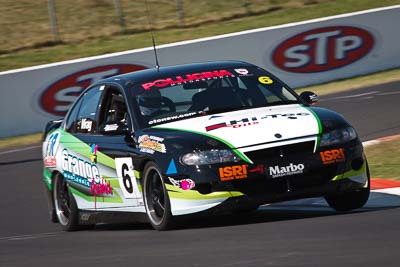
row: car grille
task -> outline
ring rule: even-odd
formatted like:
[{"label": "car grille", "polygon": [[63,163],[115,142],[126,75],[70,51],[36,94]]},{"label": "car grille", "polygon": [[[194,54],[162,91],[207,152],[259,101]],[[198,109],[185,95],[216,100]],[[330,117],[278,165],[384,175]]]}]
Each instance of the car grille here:
[{"label": "car grille", "polygon": [[312,155],[313,153],[315,142],[313,141],[309,141],[305,142],[281,146],[258,150],[254,151],[245,152],[245,155],[250,158],[254,162],[263,159],[282,157],[295,156],[301,153],[303,156]]}]

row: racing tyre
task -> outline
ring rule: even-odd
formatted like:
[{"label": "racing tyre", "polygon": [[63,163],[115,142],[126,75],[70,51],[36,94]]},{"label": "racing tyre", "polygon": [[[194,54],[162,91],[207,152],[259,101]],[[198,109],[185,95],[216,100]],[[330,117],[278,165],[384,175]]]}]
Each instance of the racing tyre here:
[{"label": "racing tyre", "polygon": [[159,169],[155,163],[149,162],[145,167],[144,171],[143,182],[143,188],[144,202],[148,218],[150,222],[154,229],[161,231],[168,230],[174,227],[173,217],[171,211],[170,201],[168,195],[161,173]]},{"label": "racing tyre", "polygon": [[359,208],[365,205],[368,200],[370,192],[370,176],[369,169],[367,163],[367,167],[368,187],[360,189],[356,191],[347,192],[335,195],[325,196],[325,199],[331,208],[335,209],[337,211],[344,212]]},{"label": "racing tyre", "polygon": [[74,198],[69,189],[67,182],[61,174],[57,174],[54,179],[54,186],[53,191],[54,201],[54,205],[58,221],[61,225],[62,229],[65,231],[74,231],[79,229],[79,214],[76,202]]}]

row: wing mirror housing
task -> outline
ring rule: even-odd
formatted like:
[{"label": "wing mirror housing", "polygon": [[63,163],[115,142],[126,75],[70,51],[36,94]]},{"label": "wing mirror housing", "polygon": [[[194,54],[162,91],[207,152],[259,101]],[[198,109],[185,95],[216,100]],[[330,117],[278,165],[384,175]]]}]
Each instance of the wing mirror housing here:
[{"label": "wing mirror housing", "polygon": [[313,92],[309,91],[305,91],[300,94],[300,97],[305,104],[308,105],[315,105],[318,101],[318,95]]}]

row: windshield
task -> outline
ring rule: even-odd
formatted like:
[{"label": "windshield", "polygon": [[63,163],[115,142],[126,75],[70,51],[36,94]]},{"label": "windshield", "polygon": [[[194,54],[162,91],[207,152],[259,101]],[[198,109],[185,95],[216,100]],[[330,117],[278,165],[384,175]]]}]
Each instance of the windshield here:
[{"label": "windshield", "polygon": [[137,105],[140,119],[145,126],[152,126],[168,122],[217,113],[277,105],[298,103],[298,99],[292,91],[288,90],[284,84],[268,72],[260,68],[254,67],[239,68],[213,69],[196,73],[178,73],[172,76],[140,83],[133,88],[135,107]]}]

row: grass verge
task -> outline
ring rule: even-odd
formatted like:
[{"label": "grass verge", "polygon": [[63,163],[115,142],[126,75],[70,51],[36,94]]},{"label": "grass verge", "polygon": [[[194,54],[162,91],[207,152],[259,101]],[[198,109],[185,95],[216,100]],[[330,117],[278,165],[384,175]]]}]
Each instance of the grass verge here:
[{"label": "grass verge", "polygon": [[377,144],[372,145],[365,147],[365,152],[368,159],[369,167],[370,167],[371,177],[387,179],[396,180],[400,181],[400,157],[399,153],[400,143],[400,137],[391,140],[383,141]]},{"label": "grass verge", "polygon": [[8,148],[11,147],[24,146],[38,143],[41,141],[42,135],[41,133],[37,133],[33,134],[25,135],[14,137],[0,138],[0,149]]},{"label": "grass verge", "polygon": [[[187,24],[183,28],[167,21],[161,22],[166,15],[162,8],[152,8],[161,12],[160,17],[156,16],[153,22],[158,30],[156,34],[157,44],[162,44],[252,29],[329,16],[391,5],[400,4],[400,0],[383,0],[379,1],[371,0],[311,0],[259,1],[259,5],[253,5],[254,10],[246,13],[240,6],[241,1],[237,1],[236,8],[242,11],[235,15],[238,10],[234,9],[226,16],[221,11],[233,6],[226,0],[217,2],[222,5],[214,6],[212,12],[193,14],[190,20],[193,24]],[[90,7],[90,16],[98,16],[94,21],[99,20],[103,23],[94,23],[92,28],[87,25],[75,25],[70,33],[62,36],[68,36],[76,32],[79,36],[64,39],[58,44],[45,39],[40,42],[52,44],[54,46],[41,46],[35,45],[24,48],[13,47],[5,48],[0,54],[0,71],[49,63],[134,49],[151,46],[151,38],[144,25],[146,25],[146,18],[141,18],[141,24],[133,21],[128,25],[141,25],[142,30],[128,29],[125,33],[111,34],[113,30],[107,31],[99,36],[90,34],[95,33],[106,27],[102,10],[96,11],[96,5]],[[10,40],[14,46],[24,42],[27,38],[27,34],[39,27],[20,22],[19,27],[29,27],[18,30],[10,26],[10,32],[4,32],[1,36],[6,38],[3,43]],[[79,14],[79,5],[72,5],[78,9],[69,14],[68,25],[71,24],[71,14]],[[139,14],[143,17],[143,12],[136,12],[133,6],[131,19]],[[22,36],[12,38],[11,33],[23,32]],[[199,10],[200,7],[194,6],[191,10]],[[12,5],[16,1],[6,0]],[[82,22],[81,16],[76,20]],[[33,13],[28,17],[36,17]],[[2,12],[7,15],[11,12]],[[32,13],[35,9],[29,9]],[[14,16],[10,16],[9,21]],[[2,29],[0,20],[0,30]],[[78,2],[83,5],[82,1]]]}]

